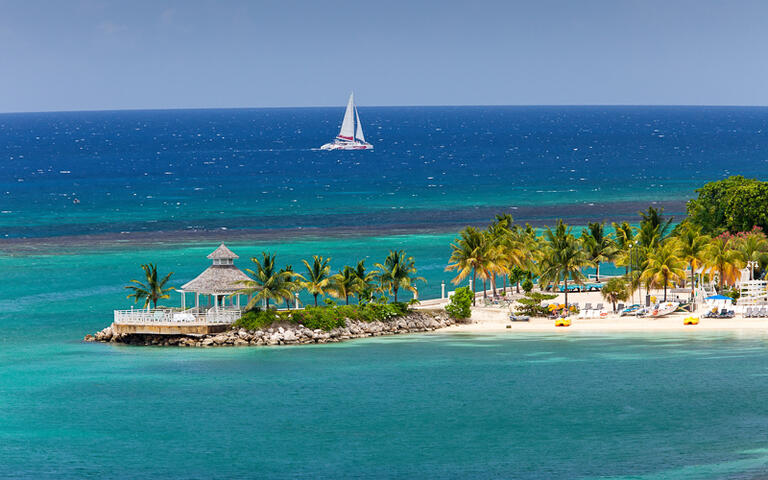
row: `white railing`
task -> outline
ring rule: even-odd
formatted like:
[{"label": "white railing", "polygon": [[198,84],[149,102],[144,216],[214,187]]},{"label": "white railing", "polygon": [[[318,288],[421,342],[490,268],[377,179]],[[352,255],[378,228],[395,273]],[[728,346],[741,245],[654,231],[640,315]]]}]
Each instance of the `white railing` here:
[{"label": "white railing", "polygon": [[182,311],[176,311],[169,309],[146,309],[114,310],[114,323],[120,325],[212,325],[231,324],[241,317],[241,310],[237,308],[224,308],[216,307],[207,310],[203,310],[194,308]]}]

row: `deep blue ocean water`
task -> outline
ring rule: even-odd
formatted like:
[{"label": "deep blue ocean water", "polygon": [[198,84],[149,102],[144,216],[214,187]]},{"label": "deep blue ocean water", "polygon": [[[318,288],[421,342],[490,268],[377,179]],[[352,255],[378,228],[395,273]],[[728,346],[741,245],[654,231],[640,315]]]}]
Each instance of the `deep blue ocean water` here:
[{"label": "deep blue ocean water", "polygon": [[239,266],[266,248],[295,266],[312,254],[331,255],[335,268],[362,258],[379,262],[390,248],[406,248],[427,280],[421,297],[438,296],[451,241],[461,224],[485,224],[496,212],[510,212],[520,221],[541,225],[562,217],[579,226],[592,219],[631,220],[652,201],[679,217],[684,203],[703,182],[738,173],[765,179],[768,168],[768,108],[558,107],[364,108],[359,110],[374,152],[317,152],[337,131],[342,108],[0,114],[0,478],[244,478],[248,477],[627,478],[758,478],[766,472],[767,339],[724,334],[587,336],[408,336],[303,348],[184,350],[84,344],[79,339],[111,322],[111,309],[128,307],[123,286],[144,262],[158,262],[162,271],[174,271],[174,285],[186,283],[208,265],[205,255],[223,240],[240,254]]}]

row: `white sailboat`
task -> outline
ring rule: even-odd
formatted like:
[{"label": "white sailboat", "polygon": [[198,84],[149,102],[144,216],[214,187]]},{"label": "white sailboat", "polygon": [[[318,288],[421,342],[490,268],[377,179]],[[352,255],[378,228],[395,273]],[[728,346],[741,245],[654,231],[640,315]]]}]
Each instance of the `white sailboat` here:
[{"label": "white sailboat", "polygon": [[333,142],[325,144],[321,147],[321,150],[372,150],[374,146],[365,141],[364,136],[357,109],[354,103],[354,94],[352,93],[349,98],[342,124],[340,132],[336,137]]}]

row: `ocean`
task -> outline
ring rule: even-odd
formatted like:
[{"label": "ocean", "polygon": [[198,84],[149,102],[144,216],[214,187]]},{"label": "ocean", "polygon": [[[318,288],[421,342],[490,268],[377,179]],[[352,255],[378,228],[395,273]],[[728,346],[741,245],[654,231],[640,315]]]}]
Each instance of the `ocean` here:
[{"label": "ocean", "polygon": [[541,227],[562,218],[577,227],[596,220],[638,220],[637,212],[652,203],[679,219],[686,201],[702,183],[736,174],[765,179],[768,168],[768,109],[707,107],[360,107],[360,115],[373,152],[321,152],[316,149],[336,134],[343,108],[138,111],[0,114],[0,478],[243,478],[247,477],[378,478],[394,477],[477,478],[756,478],[767,469],[766,416],[759,402],[766,390],[767,340],[727,334],[588,336],[415,335],[300,348],[169,349],[83,344],[81,338],[111,323],[111,310],[130,306],[123,285],[140,274],[139,264],[155,261],[161,272],[173,271],[172,285],[182,285],[207,267],[206,255],[223,241],[239,254],[238,266],[248,267],[248,258],[267,249],[295,268],[313,253],[331,257],[335,269],[363,258],[371,266],[394,248],[405,248],[428,283],[420,288],[422,299],[439,296],[452,239],[463,224],[486,225],[496,213],[511,213],[517,221]]}]

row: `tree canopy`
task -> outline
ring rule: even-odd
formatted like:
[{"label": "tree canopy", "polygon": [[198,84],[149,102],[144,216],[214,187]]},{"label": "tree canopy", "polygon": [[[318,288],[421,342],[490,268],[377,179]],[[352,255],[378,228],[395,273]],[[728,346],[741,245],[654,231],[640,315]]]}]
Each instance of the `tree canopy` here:
[{"label": "tree canopy", "polygon": [[711,182],[696,190],[698,197],[687,202],[688,222],[699,226],[704,234],[716,235],[725,231],[734,232],[750,231],[755,226],[759,226],[764,230],[768,229],[768,182],[761,181],[756,179],[748,179],[742,176],[733,176],[723,180]]}]

